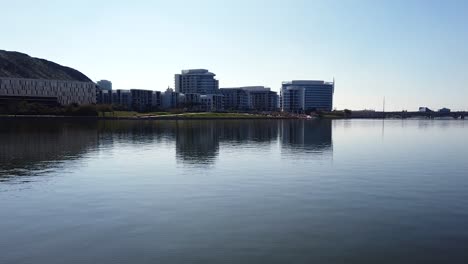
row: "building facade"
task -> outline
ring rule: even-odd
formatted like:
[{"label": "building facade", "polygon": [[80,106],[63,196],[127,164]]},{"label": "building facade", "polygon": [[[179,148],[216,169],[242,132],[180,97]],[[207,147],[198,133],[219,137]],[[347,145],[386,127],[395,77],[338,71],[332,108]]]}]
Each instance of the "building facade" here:
[{"label": "building facade", "polygon": [[227,110],[235,110],[246,111],[251,109],[250,98],[249,92],[240,88],[224,88],[220,89],[220,91],[223,96],[224,109]]},{"label": "building facade", "polygon": [[130,90],[131,96],[131,100],[132,110],[136,111],[141,112],[151,111],[152,109],[153,101],[152,103],[153,97],[153,91],[149,90],[136,89],[132,89]]},{"label": "building facade", "polygon": [[125,90],[119,89],[117,90],[113,90],[112,93],[112,104],[118,106],[119,106],[127,110],[133,109],[132,108],[132,98],[131,91],[129,90]]},{"label": "building facade", "polygon": [[99,88],[98,87],[97,92],[96,103],[99,104],[112,104],[112,90],[102,90]]},{"label": "building facade", "polygon": [[180,93],[176,92],[171,88],[167,88],[167,89],[161,96],[161,104],[163,109],[170,109],[179,107],[181,99],[181,97],[182,97]]},{"label": "building facade", "polygon": [[150,111],[161,108],[162,99],[161,96],[161,92],[157,91],[137,89],[124,90],[120,89],[114,90],[102,90],[98,89],[97,98],[97,104],[111,104],[119,108],[127,110],[132,110],[141,112]]},{"label": "building facade", "polygon": [[152,105],[154,110],[156,110],[161,109],[162,105],[161,104],[162,95],[160,91],[154,91],[152,95],[153,96]]},{"label": "building facade", "polygon": [[332,111],[333,105],[333,98],[335,83],[333,82],[329,82],[313,80],[293,80],[295,81],[283,82],[281,92],[280,108],[285,112],[300,113],[310,111]]},{"label": "building facade", "polygon": [[175,91],[179,93],[186,94],[199,94],[203,95],[210,94],[219,94],[219,82],[213,77],[217,76],[205,69],[192,69],[190,70],[184,70],[179,74],[175,74]]},{"label": "building facade", "polygon": [[250,99],[250,109],[257,111],[276,111],[278,108],[278,96],[276,92],[270,90],[270,88],[261,86],[254,86],[250,87],[243,87],[244,90],[248,91]]},{"label": "building facade", "polygon": [[63,80],[23,79],[25,78],[6,78],[0,77],[0,95],[4,98],[11,96],[17,98],[26,97],[41,97],[56,98],[58,104],[63,105],[67,105],[75,103],[80,105],[85,104],[92,104],[96,103],[96,84],[92,82],[83,82]]},{"label": "building facade", "polygon": [[187,93],[189,94],[184,94],[183,97],[184,97],[183,104],[186,109],[192,111],[200,111],[201,107],[201,97],[202,95],[194,93]]},{"label": "building facade", "polygon": [[248,86],[244,87],[230,88],[225,88],[219,89],[224,96],[224,109],[229,110],[239,110],[244,111],[244,110],[267,111],[276,111],[278,108],[278,96],[276,92],[270,90],[270,88],[262,86]]},{"label": "building facade", "polygon": [[217,94],[209,94],[207,95],[201,95],[200,99],[201,101],[201,111],[212,112],[220,111],[224,110],[223,105],[223,95]]}]

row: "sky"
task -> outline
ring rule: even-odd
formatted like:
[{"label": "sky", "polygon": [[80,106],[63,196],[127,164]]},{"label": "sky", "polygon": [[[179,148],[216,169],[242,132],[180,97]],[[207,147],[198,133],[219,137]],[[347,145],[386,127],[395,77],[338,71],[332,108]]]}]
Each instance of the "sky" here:
[{"label": "sky", "polygon": [[35,57],[44,58],[77,69],[95,81],[106,79],[112,81],[114,89],[146,89],[163,91],[169,86],[174,87],[174,75],[183,69],[204,68],[214,72],[222,87],[263,85],[279,92],[282,81],[297,80],[336,80],[334,106],[338,109],[382,109],[384,96],[387,110],[416,110],[420,105],[436,109],[448,107],[454,110],[468,110],[468,14],[468,1],[458,0],[325,0],[321,1],[307,0],[224,0],[170,1],[148,0],[121,1],[117,0],[82,0],[78,1],[50,0],[0,0],[2,27],[0,34],[0,49],[23,52]]}]

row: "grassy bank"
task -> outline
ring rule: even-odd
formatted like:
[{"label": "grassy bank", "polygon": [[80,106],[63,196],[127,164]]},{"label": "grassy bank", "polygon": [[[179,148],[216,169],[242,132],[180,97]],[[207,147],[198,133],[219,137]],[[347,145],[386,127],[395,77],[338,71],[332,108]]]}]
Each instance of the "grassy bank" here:
[{"label": "grassy bank", "polygon": [[263,115],[258,114],[238,113],[211,113],[213,112],[181,113],[159,112],[140,113],[132,111],[115,111],[113,112],[99,113],[99,117],[113,119],[113,118],[120,119],[237,119],[260,118],[274,118],[273,116]]},{"label": "grassy bank", "polygon": [[[139,113],[134,111],[115,111],[113,112],[100,112],[95,115],[81,115],[77,113],[73,115],[54,114],[0,114],[0,118],[13,118],[17,117],[28,118],[79,118],[96,119],[119,120],[176,120],[199,119],[276,119],[310,119],[310,116],[302,115],[284,115],[278,114],[274,115],[262,114],[240,113],[225,113],[201,112],[192,113],[194,112],[182,113],[158,112]],[[327,114],[312,115],[312,119],[337,119],[348,118],[345,116],[334,113],[325,113]]]},{"label": "grassy bank", "polygon": [[134,117],[136,118],[140,117],[157,116],[173,115],[172,113],[166,112],[155,112],[141,113],[133,111],[116,111],[112,112],[99,112],[99,117],[106,117],[113,118],[111,117],[120,118],[130,118]]},{"label": "grassy bank", "polygon": [[350,111],[314,112],[309,115],[303,114],[284,113],[278,112],[269,113],[265,112],[261,113],[205,112],[186,112],[182,109],[174,109],[170,111],[159,111],[147,112],[125,111],[109,105],[79,105],[73,104],[65,106],[46,106],[33,103],[22,102],[3,105],[0,109],[0,115],[8,118],[17,116],[28,117],[46,117],[50,118],[57,117],[84,117],[98,119],[126,119],[130,120],[137,119],[171,120],[186,119],[311,119],[339,119],[348,117]]}]

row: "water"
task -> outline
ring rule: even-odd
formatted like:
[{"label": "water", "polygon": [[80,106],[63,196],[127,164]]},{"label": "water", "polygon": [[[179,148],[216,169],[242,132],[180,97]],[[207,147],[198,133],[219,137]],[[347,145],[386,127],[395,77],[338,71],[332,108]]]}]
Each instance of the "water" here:
[{"label": "water", "polygon": [[0,263],[309,263],[468,263],[468,122],[451,120],[402,120],[274,121],[99,121],[4,121],[0,122]]}]

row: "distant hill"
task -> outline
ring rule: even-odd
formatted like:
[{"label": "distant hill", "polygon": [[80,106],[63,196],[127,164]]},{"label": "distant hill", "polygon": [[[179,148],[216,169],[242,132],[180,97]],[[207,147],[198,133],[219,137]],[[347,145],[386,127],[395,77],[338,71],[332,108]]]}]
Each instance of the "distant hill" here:
[{"label": "distant hill", "polygon": [[92,81],[84,74],[72,68],[66,67],[44,59],[34,58],[22,53],[2,50],[0,50],[0,77],[19,78],[43,79],[66,80],[88,82]]}]

